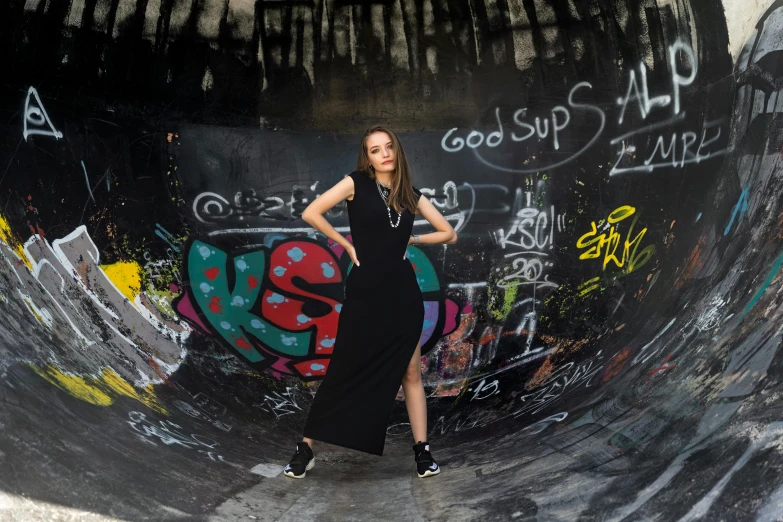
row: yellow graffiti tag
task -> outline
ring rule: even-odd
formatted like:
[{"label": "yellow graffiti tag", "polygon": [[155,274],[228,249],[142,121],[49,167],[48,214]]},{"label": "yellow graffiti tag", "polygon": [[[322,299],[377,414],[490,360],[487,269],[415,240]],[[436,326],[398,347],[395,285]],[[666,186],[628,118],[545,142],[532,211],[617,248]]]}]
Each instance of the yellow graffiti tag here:
[{"label": "yellow graffiti tag", "polygon": [[619,268],[624,268],[623,273],[628,274],[644,265],[651,257],[655,251],[655,245],[649,245],[637,252],[648,228],[643,228],[638,234],[631,239],[639,215],[635,215],[622,243],[622,249],[618,258],[617,251],[623,238],[620,232],[615,225],[636,213],[636,208],[628,205],[619,207],[609,214],[599,236],[596,221],[591,222],[591,230],[580,237],[576,244],[577,248],[586,250],[578,256],[580,260],[594,259],[603,257],[603,267],[604,271],[611,261]]}]

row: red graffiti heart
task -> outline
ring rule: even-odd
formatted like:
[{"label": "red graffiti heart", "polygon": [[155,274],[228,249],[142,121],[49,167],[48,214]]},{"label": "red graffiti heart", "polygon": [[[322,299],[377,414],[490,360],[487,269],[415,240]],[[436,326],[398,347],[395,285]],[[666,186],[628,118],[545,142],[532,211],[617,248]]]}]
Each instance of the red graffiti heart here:
[{"label": "red graffiti heart", "polygon": [[259,279],[259,278],[255,276],[249,275],[248,278],[248,284],[251,289],[254,289],[258,287]]},{"label": "red graffiti heart", "polygon": [[239,348],[247,350],[251,349],[251,347],[244,338],[238,338],[235,343]]},{"label": "red graffiti heart", "polygon": [[219,274],[219,270],[217,267],[213,267],[207,270],[206,270],[205,274],[208,279],[214,281]]}]

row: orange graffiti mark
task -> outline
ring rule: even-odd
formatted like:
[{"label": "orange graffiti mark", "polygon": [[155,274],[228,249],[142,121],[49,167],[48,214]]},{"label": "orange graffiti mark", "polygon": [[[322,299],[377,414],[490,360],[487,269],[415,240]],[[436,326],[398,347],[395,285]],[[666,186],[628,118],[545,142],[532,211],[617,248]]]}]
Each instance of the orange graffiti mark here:
[{"label": "orange graffiti mark", "polygon": [[457,327],[453,332],[444,338],[451,343],[460,341],[466,338],[474,328],[475,324],[475,314],[462,314],[459,325]]},{"label": "orange graffiti mark", "polygon": [[43,229],[41,229],[39,225],[36,224],[35,227],[31,224],[29,226],[32,235],[38,234],[41,238],[45,237]]},{"label": "orange graffiti mark", "polygon": [[674,285],[677,288],[681,287],[684,283],[700,272],[704,265],[704,261],[700,259],[707,242],[707,237],[705,233],[698,240],[696,245],[687,260],[683,269],[683,273],[675,280]]},{"label": "orange graffiti mark", "polygon": [[[438,385],[435,391],[434,395],[438,397],[454,397],[459,395],[462,390],[463,386],[463,382],[461,381],[457,384],[442,384]],[[402,399],[401,395],[399,399]]]},{"label": "orange graffiti mark", "polygon": [[458,342],[447,347],[441,354],[442,371],[446,377],[454,377],[468,370],[469,366],[472,361],[473,355],[473,351],[471,343],[465,342]]},{"label": "orange graffiti mark", "polygon": [[482,335],[479,341],[480,346],[484,346],[495,340],[497,337],[495,334],[494,330],[487,328]]},{"label": "orange graffiti mark", "polygon": [[[533,331],[533,332],[545,345],[558,347],[552,355],[562,353],[566,354],[576,352],[590,342],[596,340],[601,337],[593,339],[592,338],[575,340],[573,339],[568,339]],[[518,330],[510,330],[502,332],[503,337],[507,336],[524,337],[528,335],[532,331],[527,329]],[[489,340],[494,340],[494,336]]]},{"label": "orange graffiti mark", "polygon": [[555,366],[552,361],[550,355],[546,360],[539,368],[535,374],[525,385],[525,389],[528,391],[539,387],[551,376],[555,369]]},{"label": "orange graffiti mark", "polygon": [[155,374],[159,377],[165,382],[169,383],[169,377],[168,373],[155,362],[154,358],[150,357],[145,358],[145,362],[149,365]]},{"label": "orange graffiti mark", "polygon": [[602,383],[607,383],[619,374],[628,362],[631,354],[631,348],[626,348],[614,355],[609,363],[601,380]]}]

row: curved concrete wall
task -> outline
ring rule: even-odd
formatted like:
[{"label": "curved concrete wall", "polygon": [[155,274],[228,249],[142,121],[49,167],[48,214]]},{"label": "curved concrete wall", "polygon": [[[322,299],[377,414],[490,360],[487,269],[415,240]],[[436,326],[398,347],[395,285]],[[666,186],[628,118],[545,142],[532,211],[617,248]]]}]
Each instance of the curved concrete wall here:
[{"label": "curved concrete wall", "polygon": [[[6,73],[2,96],[0,291],[1,513],[21,519],[72,509],[128,519],[196,517],[429,519],[775,519],[783,514],[780,446],[780,326],[783,250],[782,159],[783,1],[701,2],[686,0],[285,2],[136,0],[26,1],[0,6]],[[366,467],[365,456],[325,447],[322,479],[293,494],[279,473],[300,433],[310,401],[328,366],[349,258],[299,218],[306,204],[355,168],[360,132],[376,121],[398,130],[419,187],[459,232],[459,244],[408,248],[425,298],[422,369],[428,398],[430,439],[445,470],[433,490],[412,490],[407,480],[409,426],[401,391],[388,428],[389,464],[370,458],[390,482],[352,479]],[[350,233],[343,205],[327,216],[346,236]],[[365,499],[344,496],[354,487],[364,487]]]}]

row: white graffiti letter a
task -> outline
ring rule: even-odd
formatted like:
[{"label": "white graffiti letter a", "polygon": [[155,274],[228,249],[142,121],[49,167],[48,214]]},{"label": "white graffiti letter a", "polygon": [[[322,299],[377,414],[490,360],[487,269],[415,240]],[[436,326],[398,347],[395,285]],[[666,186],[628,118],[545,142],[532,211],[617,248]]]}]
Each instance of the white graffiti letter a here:
[{"label": "white graffiti letter a", "polygon": [[[650,99],[647,76],[647,70],[645,64],[641,63],[639,67],[639,76],[640,80],[637,83],[636,72],[633,70],[630,72],[627,91],[625,97],[618,98],[616,104],[622,107],[618,123],[623,123],[627,107],[630,101],[636,101],[641,115],[642,119],[646,119],[652,108],[657,106],[664,107],[668,106],[671,102],[671,95],[661,95]],[[641,85],[641,92],[639,86],[639,85]]]},{"label": "white graffiti letter a", "polygon": [[[31,135],[53,136],[57,139],[62,138],[63,134],[55,129],[43,105],[35,88],[31,86],[29,89],[25,104],[24,115],[24,129],[23,134],[25,141]],[[28,130],[28,124],[34,127]],[[31,97],[34,97],[33,104],[31,104]]]}]

